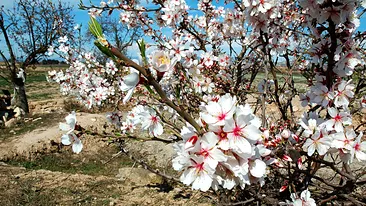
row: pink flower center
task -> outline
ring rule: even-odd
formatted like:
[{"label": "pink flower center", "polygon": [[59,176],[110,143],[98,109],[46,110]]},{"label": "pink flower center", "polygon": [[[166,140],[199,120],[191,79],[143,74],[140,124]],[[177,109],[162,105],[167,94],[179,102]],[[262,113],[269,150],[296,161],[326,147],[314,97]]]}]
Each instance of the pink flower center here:
[{"label": "pink flower center", "polygon": [[225,113],[221,113],[218,117],[219,122],[220,121],[225,120],[226,116],[226,114]]},{"label": "pink flower center", "polygon": [[337,122],[342,120],[342,119],[341,115],[337,114],[334,119],[336,120],[334,121],[338,121]]},{"label": "pink flower center", "polygon": [[238,126],[236,126],[233,131],[233,134],[236,136],[240,136],[241,132],[241,128]]},{"label": "pink flower center", "polygon": [[345,146],[346,145],[349,144],[350,141],[347,139],[345,140],[344,141]]},{"label": "pink flower center", "polygon": [[228,139],[227,138],[227,133],[222,131],[221,130],[218,134],[218,135],[220,139],[220,141]]},{"label": "pink flower center", "polygon": [[206,158],[206,157],[210,156],[208,155],[210,154],[208,149],[201,149],[200,153],[199,154]]},{"label": "pink flower center", "polygon": [[152,116],[151,119],[153,123],[157,123],[158,121],[157,117],[156,116]]},{"label": "pink flower center", "polygon": [[196,168],[196,172],[198,173],[204,170],[203,164],[205,163],[203,162],[201,163],[197,163],[194,167]]},{"label": "pink flower center", "polygon": [[360,151],[361,147],[362,146],[358,143],[357,142],[355,146],[354,147],[354,148],[356,151]]}]

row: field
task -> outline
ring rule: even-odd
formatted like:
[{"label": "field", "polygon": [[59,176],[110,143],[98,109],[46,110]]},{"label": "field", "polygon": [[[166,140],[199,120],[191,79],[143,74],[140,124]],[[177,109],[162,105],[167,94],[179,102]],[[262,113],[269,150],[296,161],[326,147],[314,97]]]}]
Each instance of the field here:
[{"label": "field", "polygon": [[[72,154],[71,148],[60,144],[61,133],[58,128],[58,123],[63,121],[70,110],[79,110],[79,106],[69,99],[60,95],[57,84],[46,82],[46,75],[48,70],[61,68],[49,67],[40,67],[29,71],[26,83],[26,87],[31,113],[24,121],[19,121],[9,128],[2,128],[0,134],[0,205],[158,205],[209,205],[214,201],[198,192],[192,192],[188,188],[177,185],[168,184],[159,177],[141,168],[134,162],[124,155],[112,156],[120,151],[116,145],[107,143],[103,138],[87,135],[83,139],[84,148],[82,154]],[[77,119],[79,123],[89,129],[101,129],[105,124],[104,114],[79,112]],[[141,145],[136,150],[146,147],[146,153],[150,148],[149,144],[155,144],[154,149],[158,143],[127,142],[132,145],[137,144]],[[12,92],[11,87],[1,78],[0,83],[0,89],[7,89]],[[154,153],[149,155],[154,158]],[[164,144],[159,146],[164,148]]]}]

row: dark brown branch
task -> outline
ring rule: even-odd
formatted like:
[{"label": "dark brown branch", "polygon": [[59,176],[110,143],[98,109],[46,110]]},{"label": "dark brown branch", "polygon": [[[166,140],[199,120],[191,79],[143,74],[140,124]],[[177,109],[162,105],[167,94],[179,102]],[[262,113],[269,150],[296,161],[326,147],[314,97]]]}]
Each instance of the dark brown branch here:
[{"label": "dark brown branch", "polygon": [[134,68],[140,72],[148,81],[154,88],[159,95],[161,99],[161,102],[166,104],[173,109],[183,118],[194,127],[199,134],[203,134],[203,132],[201,128],[198,124],[193,118],[193,117],[176,105],[168,98],[163,90],[160,85],[154,78],[150,73],[150,72],[141,66],[137,64],[131,60],[123,54],[116,48],[110,45],[109,47],[111,52],[118,58],[124,62],[125,64]]}]

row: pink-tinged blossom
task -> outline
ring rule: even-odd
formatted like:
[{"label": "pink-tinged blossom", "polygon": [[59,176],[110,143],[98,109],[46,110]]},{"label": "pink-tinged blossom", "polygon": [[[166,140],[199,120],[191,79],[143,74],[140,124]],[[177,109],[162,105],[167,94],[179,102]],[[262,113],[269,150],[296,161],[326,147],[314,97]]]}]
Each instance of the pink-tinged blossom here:
[{"label": "pink-tinged blossom", "polygon": [[231,149],[232,148],[241,156],[246,157],[250,156],[252,152],[252,147],[248,140],[253,141],[255,142],[261,138],[261,134],[259,130],[256,126],[250,124],[248,120],[248,115],[240,115],[235,118],[235,122],[233,119],[228,120],[225,125],[223,130],[228,133],[228,138]]},{"label": "pink-tinged blossom", "polygon": [[294,193],[291,194],[292,203],[291,201],[289,204],[289,205],[296,206],[316,206],[316,203],[314,199],[310,197],[311,195],[309,191],[307,190],[301,191],[300,198]]},{"label": "pink-tinged blossom", "polygon": [[303,136],[308,137],[313,134],[315,133],[315,132],[318,128],[318,124],[316,119],[310,119],[308,120],[304,118],[303,119],[299,121],[299,123],[304,130],[303,135]]},{"label": "pink-tinged blossom", "polygon": [[338,85],[337,92],[336,90],[336,95],[334,101],[335,106],[338,107],[342,107],[340,106],[347,107],[348,107],[349,103],[349,100],[354,97],[354,95],[353,90],[355,89],[355,85],[351,84],[351,80],[347,81],[349,82],[343,81],[341,81]]},{"label": "pink-tinged blossom", "polygon": [[72,113],[67,116],[66,115],[65,121],[66,119],[66,123],[60,123],[59,126],[60,130],[66,132],[61,138],[61,143],[65,145],[69,145],[72,144],[72,148],[73,152],[77,154],[80,153],[83,147],[83,146],[79,138],[75,135],[73,131],[74,131],[76,124],[76,114],[77,113],[73,112]]},{"label": "pink-tinged blossom", "polygon": [[184,144],[184,149],[188,151],[192,150],[199,146],[200,141],[200,137],[198,137],[198,135],[193,127],[189,125],[185,126],[184,125],[181,131],[181,134],[182,138],[185,143]]},{"label": "pink-tinged blossom", "polygon": [[207,163],[204,162],[204,158],[201,156],[197,157],[192,157],[190,160],[189,165],[185,171],[183,173],[180,178],[180,180],[183,184],[188,185],[192,184],[192,189],[194,189],[204,191],[208,191],[212,185],[213,179],[214,170],[213,170],[209,167]]},{"label": "pink-tinged blossom", "polygon": [[317,151],[319,155],[323,155],[327,153],[327,152],[330,147],[332,140],[330,136],[328,134],[327,136],[327,131],[323,130],[317,131],[309,138],[308,137],[302,148],[306,151],[307,151],[308,155],[311,156],[313,155],[315,151]]},{"label": "pink-tinged blossom", "polygon": [[228,133],[223,131],[223,130],[222,126],[210,126],[209,129],[210,131],[214,132],[217,136],[219,140],[217,144],[218,144],[218,148],[222,149],[223,150],[229,150],[230,146],[229,140],[228,137]]},{"label": "pink-tinged blossom", "polygon": [[237,101],[235,95],[233,98],[230,94],[226,94],[220,98],[218,102],[216,102],[210,101],[205,107],[206,111],[202,113],[201,112],[201,117],[207,124],[215,126],[221,126],[225,125],[225,121],[226,121],[232,118],[235,110]]},{"label": "pink-tinged blossom", "polygon": [[155,110],[152,109],[148,107],[144,113],[142,113],[141,124],[142,129],[147,130],[148,130],[151,135],[156,136],[160,136],[163,132],[163,127],[161,123],[160,116],[159,118],[155,111]]},{"label": "pink-tinged blossom", "polygon": [[333,70],[335,73],[341,77],[344,77],[352,75],[356,66],[361,63],[360,57],[358,52],[354,50],[351,50],[340,57],[339,61],[336,64]]},{"label": "pink-tinged blossom", "polygon": [[336,108],[332,107],[329,107],[328,110],[328,114],[329,114],[331,118],[325,122],[323,123],[329,131],[334,130],[337,132],[341,132],[345,130],[344,129],[343,125],[347,126],[348,125],[352,124],[352,120],[349,113],[345,112],[339,112]]},{"label": "pink-tinged blossom", "polygon": [[359,161],[366,161],[366,143],[365,141],[361,142],[361,139],[363,135],[362,131],[357,137],[355,141],[353,142],[352,147],[351,154],[351,158],[350,162],[352,163],[354,158],[355,158]]},{"label": "pink-tinged blossom", "polygon": [[323,107],[327,107],[330,101],[331,100],[335,97],[334,96],[333,92],[329,91],[327,87],[321,84],[317,84],[317,85],[311,88],[311,89],[313,92],[314,96],[315,96],[313,100],[315,104],[316,103],[322,105]]},{"label": "pink-tinged blossom", "polygon": [[175,58],[171,59],[166,51],[155,51],[152,56],[152,62],[151,62],[154,69],[160,72],[165,72],[173,70],[174,67],[177,61]]},{"label": "pink-tinged blossom", "polygon": [[327,7],[321,11],[320,10],[320,15],[318,19],[318,23],[320,24],[324,22],[330,18],[335,24],[337,24],[341,23],[340,10],[340,8],[335,6],[329,6],[331,7]]},{"label": "pink-tinged blossom", "polygon": [[224,154],[216,145],[218,143],[219,139],[213,132],[208,132],[203,135],[200,147],[196,152],[195,150],[196,155],[201,156],[204,158],[204,162],[208,164],[213,170],[215,170],[218,163],[221,162],[226,161],[227,158],[226,158]]},{"label": "pink-tinged blossom", "polygon": [[355,140],[356,134],[353,129],[349,129],[344,132],[338,132],[332,135],[333,139],[331,146],[338,149],[345,149],[349,151],[353,150],[352,149],[353,142],[354,138]]}]

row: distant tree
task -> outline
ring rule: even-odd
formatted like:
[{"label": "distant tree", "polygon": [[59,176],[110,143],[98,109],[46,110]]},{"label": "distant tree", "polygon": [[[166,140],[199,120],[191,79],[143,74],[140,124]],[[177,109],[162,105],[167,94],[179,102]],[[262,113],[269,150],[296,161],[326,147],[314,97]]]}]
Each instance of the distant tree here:
[{"label": "distant tree", "polygon": [[44,65],[58,64],[61,62],[59,60],[51,59],[44,59],[44,61],[43,59],[41,63]]},{"label": "distant tree", "polygon": [[[69,4],[66,4],[60,0],[56,1],[46,0],[16,0],[14,3],[14,8],[10,10],[5,10],[3,6],[0,9],[0,32],[6,44],[6,50],[0,50],[0,56],[6,64],[0,67],[2,77],[8,79],[8,81],[14,88],[15,104],[29,114],[28,104],[25,87],[26,71],[27,67],[39,61],[46,53],[50,45],[56,45],[59,38],[71,33],[74,22],[71,14],[72,8]],[[16,56],[15,50],[18,50],[19,55]]]}]

